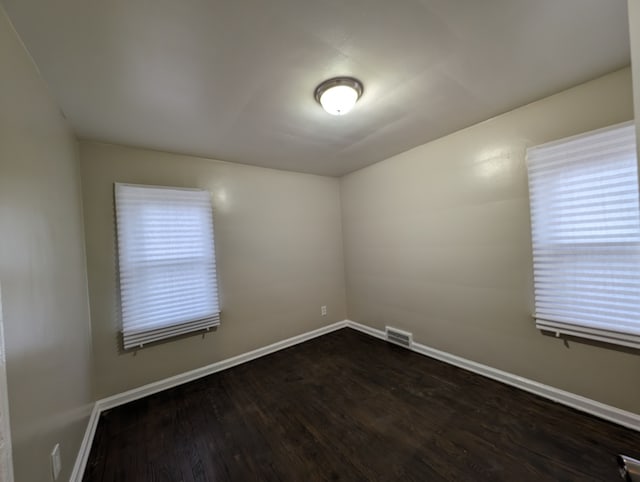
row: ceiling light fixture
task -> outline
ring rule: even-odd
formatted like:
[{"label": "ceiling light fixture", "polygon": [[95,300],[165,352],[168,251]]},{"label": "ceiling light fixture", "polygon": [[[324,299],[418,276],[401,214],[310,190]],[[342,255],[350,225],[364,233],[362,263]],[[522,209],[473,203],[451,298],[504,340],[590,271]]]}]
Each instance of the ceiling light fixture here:
[{"label": "ceiling light fixture", "polygon": [[363,85],[359,80],[349,77],[336,77],[323,82],[315,89],[315,98],[325,111],[333,115],[343,115],[348,113],[354,106],[363,93]]}]

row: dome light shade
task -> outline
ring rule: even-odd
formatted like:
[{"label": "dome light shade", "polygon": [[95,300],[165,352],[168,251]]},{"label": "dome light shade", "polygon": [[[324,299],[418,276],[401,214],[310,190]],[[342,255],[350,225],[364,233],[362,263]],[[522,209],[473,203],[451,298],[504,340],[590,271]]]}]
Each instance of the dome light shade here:
[{"label": "dome light shade", "polygon": [[356,79],[347,77],[340,77],[327,80],[321,83],[315,90],[315,98],[321,105],[326,112],[333,115],[343,115],[349,112],[363,93],[363,87],[361,82]]}]

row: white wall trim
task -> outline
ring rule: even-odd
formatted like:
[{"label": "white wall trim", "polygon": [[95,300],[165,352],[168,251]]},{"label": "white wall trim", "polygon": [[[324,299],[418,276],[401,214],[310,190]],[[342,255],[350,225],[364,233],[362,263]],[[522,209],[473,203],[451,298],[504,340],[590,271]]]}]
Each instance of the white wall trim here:
[{"label": "white wall trim", "polygon": [[247,362],[278,351],[323,335],[347,327],[347,322],[345,320],[305,333],[224,360],[171,377],[136,388],[98,401],[102,410],[106,410],[174,387]]},{"label": "white wall trim", "polygon": [[70,482],[81,482],[88,459],[101,412],[102,411],[99,406],[99,402],[95,402],[93,406],[86,429],[70,478]]},{"label": "white wall trim", "polygon": [[386,339],[386,333],[382,330],[376,329],[366,325],[360,323],[347,320],[347,327],[348,327],[366,334],[370,336],[384,340]]},{"label": "white wall trim", "polygon": [[161,380],[96,401],[88,423],[86,431],[75,462],[70,482],[81,482],[86,466],[101,413],[107,410],[192,381],[209,375],[247,362],[343,328],[348,327],[348,322],[344,320],[286,339],[258,349],[171,377]]},{"label": "white wall trim", "polygon": [[2,298],[0,289],[0,481],[13,482],[14,480],[11,433],[8,394],[8,385],[6,375],[6,359],[4,339],[2,308]]},{"label": "white wall trim", "polygon": [[[101,412],[118,406],[244,363],[346,327],[350,328],[379,339],[385,340],[385,332],[363,324],[348,320],[344,320],[315,330],[292,337],[252,351],[134,389],[96,401],[71,475],[70,482],[81,482],[88,459]],[[634,430],[640,431],[640,415],[605,404],[479,363],[414,342],[411,349],[415,352],[444,362],[515,387]]]},{"label": "white wall trim", "polygon": [[[640,415],[632,412],[627,411],[575,394],[479,363],[414,342],[411,350],[418,353],[450,364],[551,400],[578,410],[615,423],[636,431],[640,431]],[[381,339],[385,339],[385,332],[353,321],[347,321],[348,327]]]}]

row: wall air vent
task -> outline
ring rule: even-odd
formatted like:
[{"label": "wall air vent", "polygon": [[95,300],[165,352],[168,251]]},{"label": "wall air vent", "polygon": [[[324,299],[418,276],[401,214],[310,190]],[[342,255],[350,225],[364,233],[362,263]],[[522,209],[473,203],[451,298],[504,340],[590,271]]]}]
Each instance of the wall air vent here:
[{"label": "wall air vent", "polygon": [[387,341],[397,345],[402,346],[406,348],[411,348],[412,342],[412,333],[387,326],[385,327],[386,339]]}]

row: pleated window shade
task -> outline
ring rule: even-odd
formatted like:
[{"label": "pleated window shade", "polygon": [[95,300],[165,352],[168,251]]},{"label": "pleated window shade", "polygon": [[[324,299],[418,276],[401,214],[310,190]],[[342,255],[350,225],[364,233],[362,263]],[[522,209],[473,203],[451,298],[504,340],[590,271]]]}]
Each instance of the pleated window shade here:
[{"label": "pleated window shade", "polygon": [[640,224],[635,129],[633,123],[626,123],[531,148],[527,152],[531,214],[535,291],[535,317],[538,329],[633,347],[640,348]]},{"label": "pleated window shade", "polygon": [[148,343],[191,332],[210,328],[220,323],[214,242],[213,215],[210,193],[204,190],[122,184],[116,182],[115,191],[123,341],[125,349],[140,347]]}]

